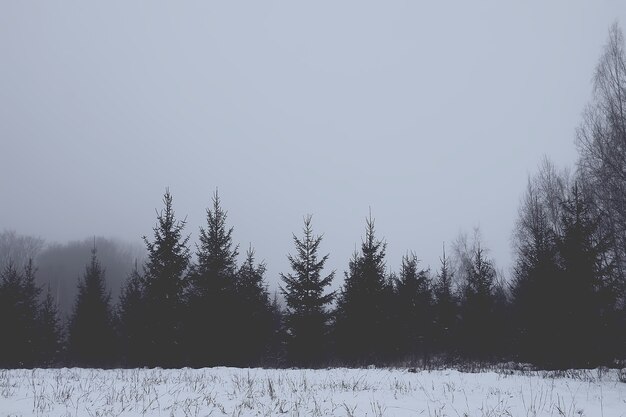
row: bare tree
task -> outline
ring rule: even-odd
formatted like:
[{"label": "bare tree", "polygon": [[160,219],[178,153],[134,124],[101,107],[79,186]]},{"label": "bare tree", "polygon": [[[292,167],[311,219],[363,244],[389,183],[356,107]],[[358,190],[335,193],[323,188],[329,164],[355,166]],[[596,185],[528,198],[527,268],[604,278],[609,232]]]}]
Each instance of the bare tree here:
[{"label": "bare tree", "polygon": [[6,230],[0,233],[0,270],[10,263],[18,269],[22,269],[33,259],[37,256],[44,246],[44,240],[37,237],[16,234],[16,231]]},{"label": "bare tree", "polygon": [[482,235],[479,226],[473,227],[471,239],[467,231],[460,231],[456,238],[452,243],[452,254],[450,258],[451,264],[451,272],[455,279],[452,285],[456,291],[460,291],[463,286],[466,285],[468,278],[468,274],[467,272],[470,268],[473,261],[473,257],[480,245],[482,239]]},{"label": "bare tree", "polygon": [[562,204],[567,198],[567,194],[572,185],[571,175],[567,169],[560,169],[548,158],[544,157],[536,174],[529,177],[526,190],[521,200],[517,219],[512,237],[513,249],[518,255],[529,244],[537,238],[537,234],[549,229],[555,233],[559,231],[562,212]]},{"label": "bare tree", "polygon": [[618,263],[618,267],[623,277],[626,263],[626,55],[624,49],[624,35],[616,22],[610,27],[608,42],[597,66],[593,82],[593,99],[585,110],[582,123],[577,130],[577,145],[580,153],[579,166],[580,176],[583,181],[583,190],[590,193],[596,208],[602,215],[603,223],[600,227],[613,238],[614,255]]}]

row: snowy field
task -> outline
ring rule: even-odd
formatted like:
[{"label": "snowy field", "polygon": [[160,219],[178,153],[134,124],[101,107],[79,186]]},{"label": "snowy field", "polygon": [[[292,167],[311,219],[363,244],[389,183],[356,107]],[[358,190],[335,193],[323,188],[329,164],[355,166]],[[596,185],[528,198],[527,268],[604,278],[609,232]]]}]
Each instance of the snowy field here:
[{"label": "snowy field", "polygon": [[171,370],[151,369],[129,370],[56,369],[52,370],[0,370],[0,416],[303,416],[452,416],[456,417],[495,416],[626,416],[626,383],[620,382],[617,371],[572,371],[560,376],[543,373],[463,373],[451,370],[412,373],[404,370],[369,369],[289,370],[215,368]]}]

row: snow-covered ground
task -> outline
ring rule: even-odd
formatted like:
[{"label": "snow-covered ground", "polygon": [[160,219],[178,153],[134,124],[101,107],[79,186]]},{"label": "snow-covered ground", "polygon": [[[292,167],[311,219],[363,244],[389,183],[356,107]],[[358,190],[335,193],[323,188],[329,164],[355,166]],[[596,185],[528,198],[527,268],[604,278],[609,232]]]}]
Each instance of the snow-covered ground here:
[{"label": "snow-covered ground", "polygon": [[151,369],[119,370],[65,369],[42,370],[0,370],[0,416],[282,416],[478,416],[597,416],[601,417],[626,416],[626,383],[620,382],[617,371],[574,371],[565,376],[549,376],[544,373],[464,373],[453,370],[410,372],[403,370],[370,369],[285,370],[214,368],[195,370],[190,369],[172,370]]}]

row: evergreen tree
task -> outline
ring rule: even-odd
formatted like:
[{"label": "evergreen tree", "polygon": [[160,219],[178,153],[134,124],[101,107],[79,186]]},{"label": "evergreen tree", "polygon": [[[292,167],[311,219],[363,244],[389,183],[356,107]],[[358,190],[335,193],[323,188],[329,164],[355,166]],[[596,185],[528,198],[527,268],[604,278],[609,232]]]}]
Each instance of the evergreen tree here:
[{"label": "evergreen tree", "polygon": [[59,315],[57,305],[48,286],[45,297],[40,305],[38,313],[38,320],[39,326],[38,335],[38,362],[39,366],[52,366],[58,363],[62,354],[63,330]]},{"label": "evergreen tree", "polygon": [[246,257],[237,274],[237,284],[236,288],[237,298],[236,303],[237,309],[234,323],[237,327],[236,347],[237,351],[237,362],[242,366],[259,365],[267,357],[274,328],[272,307],[264,278],[266,267],[265,263],[255,263],[254,251],[251,246],[246,253]]},{"label": "evergreen tree", "polygon": [[236,291],[236,282],[238,247],[233,245],[232,240],[233,228],[226,228],[227,213],[222,209],[217,191],[213,197],[213,207],[207,210],[207,226],[200,229],[200,242],[197,248],[197,261],[190,276],[190,286],[188,295],[189,305],[189,315],[187,332],[191,361],[194,366],[218,365],[233,365],[237,360],[237,348],[235,340],[237,329],[225,317],[233,321],[237,314]]},{"label": "evergreen tree", "polygon": [[2,280],[0,284],[0,334],[13,336],[4,338],[3,343],[0,343],[0,368],[11,368],[20,367],[22,361],[21,352],[23,341],[22,330],[22,326],[19,309],[21,298],[21,285],[22,277],[15,267],[12,262],[7,262],[2,271]]},{"label": "evergreen tree", "polygon": [[335,337],[339,356],[348,362],[361,364],[388,360],[394,349],[388,342],[392,336],[391,321],[391,310],[393,289],[385,272],[385,257],[386,243],[375,238],[374,222],[370,215],[367,221],[365,238],[362,243],[360,253],[355,253],[350,261],[348,270],[345,274],[345,282],[338,298],[336,316]]},{"label": "evergreen tree", "polygon": [[105,273],[98,260],[95,247],[92,251],[91,263],[87,265],[83,278],[78,280],[78,292],[69,325],[69,344],[68,348],[71,362],[79,366],[88,367],[102,367],[111,366],[115,358],[115,342],[111,308],[110,303],[110,292],[106,290]]},{"label": "evergreen tree", "polygon": [[419,269],[417,256],[413,253],[402,257],[401,269],[395,285],[396,292],[395,303],[398,316],[396,316],[398,333],[399,352],[402,357],[409,357],[414,361],[418,354],[422,356],[425,362],[430,355],[433,325],[432,298],[430,279],[427,270]]},{"label": "evergreen tree", "polygon": [[278,293],[275,292],[270,305],[270,310],[272,318],[272,333],[266,361],[270,366],[277,367],[284,364],[286,355],[285,353],[286,337],[284,326],[284,313],[278,299]]},{"label": "evergreen tree", "polygon": [[29,259],[24,267],[24,271],[21,291],[22,293],[22,306],[23,330],[25,337],[23,355],[25,366],[33,366],[37,364],[39,353],[38,315],[39,303],[39,299],[41,292],[41,288],[36,284],[35,279],[36,268],[34,267],[33,260]]},{"label": "evergreen tree", "polygon": [[495,346],[499,329],[495,328],[495,309],[496,305],[494,293],[496,289],[496,273],[491,261],[485,257],[484,251],[479,243],[472,254],[471,261],[466,267],[467,280],[462,291],[462,302],[461,309],[462,315],[461,330],[461,348],[468,357],[476,359],[491,359],[496,351]]},{"label": "evergreen tree", "polygon": [[458,305],[457,298],[454,292],[453,285],[454,274],[450,269],[449,260],[446,256],[444,247],[443,255],[441,259],[441,265],[433,286],[434,306],[434,342],[437,350],[450,356],[455,346],[458,316]]},{"label": "evergreen tree", "polygon": [[561,307],[563,315],[558,331],[562,347],[559,366],[596,366],[601,363],[613,359],[617,353],[615,340],[617,329],[612,326],[616,312],[616,305],[618,288],[611,271],[613,267],[609,258],[604,256],[608,248],[607,240],[597,233],[599,220],[593,213],[591,207],[576,184],[570,196],[563,204],[562,231],[557,242],[563,274],[563,285],[561,291]]},{"label": "evergreen tree", "polygon": [[159,214],[157,218],[157,224],[154,228],[154,241],[149,241],[144,235],[144,239],[148,252],[148,259],[144,268],[144,308],[145,320],[144,337],[141,344],[144,354],[143,364],[153,366],[173,366],[180,365],[182,358],[182,321],[184,304],[185,276],[189,266],[190,254],[188,243],[189,238],[182,235],[186,222],[176,220],[170,192],[166,190],[163,200],[165,207]]},{"label": "evergreen tree", "polygon": [[516,261],[512,286],[514,324],[517,334],[514,341],[521,359],[542,366],[551,367],[561,353],[559,329],[562,321],[560,305],[563,283],[557,257],[556,234],[548,219],[548,209],[541,200],[534,184],[530,182],[520,211],[516,234]]},{"label": "evergreen tree", "polygon": [[24,269],[24,274],[20,273],[10,260],[6,265],[1,275],[0,290],[0,333],[7,336],[0,345],[0,367],[34,367],[37,362],[37,319],[38,297],[40,290],[34,283],[34,276],[35,270],[30,259]]},{"label": "evergreen tree", "polygon": [[312,217],[309,215],[304,218],[303,238],[293,237],[297,255],[288,255],[289,260],[293,273],[280,275],[284,283],[282,290],[287,303],[285,322],[287,336],[287,349],[288,359],[291,363],[309,366],[319,365],[326,356],[327,352],[327,347],[328,326],[330,315],[327,308],[333,299],[334,293],[325,293],[325,288],[330,285],[334,276],[334,271],[324,277],[322,272],[329,255],[318,258],[318,250],[323,236],[314,236],[312,226]]},{"label": "evergreen tree", "polygon": [[120,297],[117,312],[117,325],[120,338],[122,358],[125,365],[130,366],[137,366],[142,365],[144,352],[143,350],[142,341],[146,339],[146,328],[147,318],[145,314],[144,281],[142,276],[139,271],[136,262],[135,267],[127,279],[120,293]]}]

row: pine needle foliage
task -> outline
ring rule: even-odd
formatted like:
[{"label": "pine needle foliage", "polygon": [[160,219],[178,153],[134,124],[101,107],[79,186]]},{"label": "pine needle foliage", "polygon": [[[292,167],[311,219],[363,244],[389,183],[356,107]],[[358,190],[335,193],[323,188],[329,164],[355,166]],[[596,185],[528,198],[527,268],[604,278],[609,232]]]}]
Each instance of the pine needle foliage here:
[{"label": "pine needle foliage", "polygon": [[312,216],[308,215],[304,218],[303,237],[292,236],[296,251],[295,255],[287,255],[293,272],[280,275],[284,285],[281,289],[287,304],[287,310],[285,314],[285,323],[288,337],[287,342],[287,351],[289,360],[309,365],[316,365],[326,356],[328,329],[330,315],[328,308],[334,297],[334,292],[326,292],[326,287],[331,285],[335,272],[333,271],[325,276],[322,272],[329,255],[318,257],[319,248],[323,237],[314,235],[312,225]]}]

